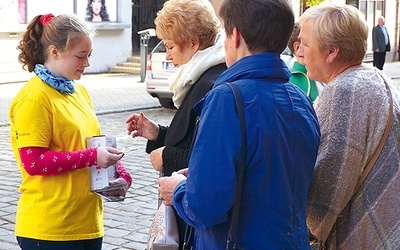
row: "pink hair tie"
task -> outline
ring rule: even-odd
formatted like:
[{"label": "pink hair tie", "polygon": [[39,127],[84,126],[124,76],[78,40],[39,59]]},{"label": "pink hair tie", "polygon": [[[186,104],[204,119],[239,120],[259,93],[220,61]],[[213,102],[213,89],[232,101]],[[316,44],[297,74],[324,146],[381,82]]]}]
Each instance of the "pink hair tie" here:
[{"label": "pink hair tie", "polygon": [[54,15],[50,13],[50,14],[41,15],[40,17],[40,21],[43,27],[45,27],[54,17]]}]

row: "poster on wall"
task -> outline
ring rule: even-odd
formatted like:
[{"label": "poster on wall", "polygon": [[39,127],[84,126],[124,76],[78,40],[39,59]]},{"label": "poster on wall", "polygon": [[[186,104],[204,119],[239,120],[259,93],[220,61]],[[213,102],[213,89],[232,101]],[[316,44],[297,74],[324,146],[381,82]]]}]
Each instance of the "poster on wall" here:
[{"label": "poster on wall", "polygon": [[6,31],[8,27],[9,27],[13,25],[22,24],[26,23],[26,10],[25,1],[27,0],[17,0],[19,1],[11,0],[0,0],[0,31],[5,29]]},{"label": "poster on wall", "polygon": [[26,0],[17,0],[19,1],[11,0],[0,0],[0,26],[9,27],[15,24],[23,24],[27,22],[26,17],[27,19],[26,12]]},{"label": "poster on wall", "polygon": [[73,2],[67,1],[63,1],[57,0],[59,1],[51,0],[26,0],[24,2],[26,6],[27,22],[31,21],[35,16],[45,14],[51,13],[55,16],[66,13],[74,13]]},{"label": "poster on wall", "polygon": [[87,21],[94,22],[117,22],[117,0],[77,0],[77,12],[76,14],[82,17]]}]

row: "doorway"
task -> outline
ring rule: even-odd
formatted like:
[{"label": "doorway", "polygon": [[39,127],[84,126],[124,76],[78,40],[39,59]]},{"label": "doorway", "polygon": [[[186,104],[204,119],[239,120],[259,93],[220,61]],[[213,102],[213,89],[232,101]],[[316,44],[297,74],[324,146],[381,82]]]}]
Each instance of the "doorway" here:
[{"label": "doorway", "polygon": [[[131,38],[132,48],[132,55],[140,55],[140,35],[137,34],[138,31],[150,28],[155,28],[154,20],[156,17],[158,11],[162,8],[165,1],[163,0],[132,0],[132,34]],[[152,37],[149,41],[148,48],[150,52],[154,47],[160,40],[156,37]]]}]

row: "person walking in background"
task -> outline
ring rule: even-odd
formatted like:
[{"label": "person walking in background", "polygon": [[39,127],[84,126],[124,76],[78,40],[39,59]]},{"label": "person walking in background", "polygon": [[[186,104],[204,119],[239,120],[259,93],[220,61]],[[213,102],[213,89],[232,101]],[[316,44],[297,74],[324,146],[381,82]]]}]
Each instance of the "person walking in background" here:
[{"label": "person walking in background", "polygon": [[374,27],[372,32],[373,48],[373,66],[377,67],[378,69],[383,70],[383,68],[385,61],[386,55],[386,51],[390,51],[391,46],[390,45],[390,41],[388,33],[386,27],[384,26],[385,20],[383,16],[379,16],[381,17],[378,17],[378,25]]},{"label": "person walking in background", "polygon": [[[399,93],[382,71],[362,63],[367,49],[368,26],[363,15],[356,7],[331,3],[325,3],[308,8],[300,17],[299,21],[302,27],[300,33],[301,44],[299,50],[303,54],[308,77],[326,83],[326,87],[316,100],[314,105],[321,128],[321,140],[313,179],[308,193],[307,214],[307,224],[311,233],[320,241],[325,241],[327,249],[400,249],[399,237],[400,233],[400,195],[400,139],[400,98]],[[388,122],[391,127],[386,142],[371,170],[358,189],[356,188],[364,170],[377,150]],[[390,96],[386,88],[390,90],[393,100],[393,123],[390,122]]]},{"label": "person walking in background", "polygon": [[288,43],[288,47],[297,60],[293,64],[292,70],[292,75],[289,81],[293,83],[306,93],[306,95],[310,98],[311,102],[314,102],[318,95],[324,88],[324,84],[313,80],[308,77],[306,68],[303,63],[304,55],[297,52],[300,45],[299,35],[301,27],[297,21],[294,26],[293,31],[290,38]]},{"label": "person walking in background", "polygon": [[[169,126],[162,126],[151,120],[142,113],[138,114],[132,114],[126,121],[128,134],[134,137],[140,136],[148,139],[146,150],[150,155],[150,160],[154,168],[166,176],[170,176],[173,172],[187,167],[189,149],[194,135],[197,114],[191,108],[210,90],[216,79],[226,68],[225,59],[225,52],[223,46],[223,38],[220,33],[220,23],[211,4],[208,0],[170,0],[165,2],[163,8],[158,12],[155,20],[157,36],[164,41],[166,49],[166,57],[178,68],[176,73],[170,77],[170,87],[173,93],[173,102],[178,109]],[[183,221],[178,219],[182,243],[186,225]]]},{"label": "person walking in background", "polygon": [[311,102],[301,90],[289,82],[290,72],[280,55],[286,47],[294,25],[294,16],[291,5],[285,0],[225,0],[220,9],[220,16],[223,21],[226,34],[224,45],[228,69],[219,76],[212,90],[193,107],[199,115],[198,129],[191,151],[188,168],[159,179],[159,191],[165,205],[173,205],[180,216],[190,225],[194,227],[194,249],[225,249],[231,220],[231,209],[235,202],[237,171],[241,154],[242,136],[234,95],[227,82],[231,83],[239,89],[244,106],[246,142],[244,176],[238,221],[236,249],[309,249],[309,241],[305,215],[307,191],[311,181],[319,144],[319,125]]},{"label": "person walking in background", "polygon": [[86,11],[86,16],[85,20],[87,21],[98,22],[106,21],[110,21],[109,14],[108,14],[106,5],[105,0],[88,0]]},{"label": "person walking in background", "polygon": [[90,96],[83,86],[75,81],[80,79],[89,63],[89,58],[92,52],[92,35],[95,31],[86,23],[73,15],[64,14],[55,17],[51,14],[37,16],[29,23],[18,48],[20,52],[18,59],[29,72],[34,71],[36,75],[24,85],[12,101],[9,112],[12,147],[22,176],[22,182],[19,189],[21,193],[16,214],[15,231],[18,243],[23,250],[40,249],[101,249],[104,231],[103,226],[103,202],[101,197],[91,191],[89,167],[93,165],[104,168],[117,164],[119,177],[109,185],[125,184],[124,187],[106,194],[124,196],[132,181],[131,177],[120,160],[124,153],[116,149],[105,147],[86,148],[86,138],[102,134]]}]

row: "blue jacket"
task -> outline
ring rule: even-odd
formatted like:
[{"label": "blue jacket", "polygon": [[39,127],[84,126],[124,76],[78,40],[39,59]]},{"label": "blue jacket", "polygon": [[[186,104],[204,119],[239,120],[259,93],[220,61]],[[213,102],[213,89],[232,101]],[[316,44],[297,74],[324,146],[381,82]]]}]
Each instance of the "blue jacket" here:
[{"label": "blue jacket", "polygon": [[244,104],[246,135],[246,161],[237,235],[237,246],[246,250],[261,249],[309,249],[309,241],[305,215],[307,191],[311,180],[318,149],[320,133],[317,118],[311,103],[299,88],[288,82],[291,73],[277,53],[264,53],[245,57],[238,61],[220,75],[211,91],[194,107],[200,114],[197,133],[189,161],[189,171],[187,180],[180,182],[174,191],[173,203],[178,213],[187,223],[195,228],[195,249],[207,250],[224,249],[230,224],[230,212],[235,199],[236,185],[236,170],[239,164],[241,141],[240,123],[237,115],[233,93],[224,82],[231,82],[239,88]]}]

